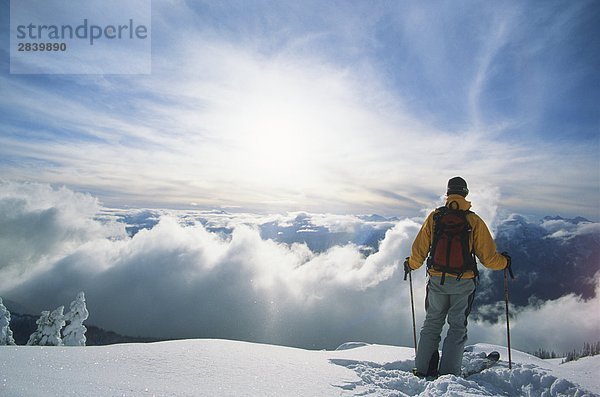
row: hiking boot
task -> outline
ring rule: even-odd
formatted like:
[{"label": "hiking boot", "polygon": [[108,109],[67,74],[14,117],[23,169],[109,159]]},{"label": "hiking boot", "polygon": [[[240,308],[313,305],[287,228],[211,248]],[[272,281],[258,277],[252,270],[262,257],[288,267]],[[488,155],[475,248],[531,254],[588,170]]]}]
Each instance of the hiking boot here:
[{"label": "hiking boot", "polygon": [[414,376],[419,377],[417,378],[423,379],[427,381],[432,381],[438,378],[439,376],[440,375],[436,372],[438,371],[433,372],[430,374],[423,374],[417,371],[417,368],[413,368],[412,372]]}]

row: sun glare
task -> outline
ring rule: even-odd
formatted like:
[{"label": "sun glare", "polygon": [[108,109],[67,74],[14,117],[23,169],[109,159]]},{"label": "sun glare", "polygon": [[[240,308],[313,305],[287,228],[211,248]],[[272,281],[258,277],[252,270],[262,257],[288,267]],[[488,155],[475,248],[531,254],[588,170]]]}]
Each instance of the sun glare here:
[{"label": "sun glare", "polygon": [[302,83],[303,79],[293,77],[279,71],[259,76],[243,95],[243,100],[236,109],[235,131],[231,131],[237,153],[235,157],[236,167],[245,180],[265,189],[284,189],[288,191],[300,191],[309,186],[318,185],[320,157],[318,153],[320,139],[316,136],[321,127],[317,121],[322,113],[315,105],[316,101],[311,96],[311,89]]},{"label": "sun glare", "polygon": [[248,176],[271,186],[290,187],[306,183],[318,176],[314,174],[315,161],[310,148],[307,133],[302,130],[302,125],[291,125],[281,118],[275,116],[267,120],[263,120],[255,124],[253,133],[244,135],[241,139],[242,147],[242,154],[238,160]]}]

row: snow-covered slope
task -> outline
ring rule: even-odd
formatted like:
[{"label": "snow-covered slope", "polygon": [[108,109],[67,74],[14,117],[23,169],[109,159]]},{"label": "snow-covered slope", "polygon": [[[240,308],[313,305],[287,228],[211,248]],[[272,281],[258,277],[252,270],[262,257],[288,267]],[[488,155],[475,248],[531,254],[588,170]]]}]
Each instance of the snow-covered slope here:
[{"label": "snow-covered slope", "polygon": [[[0,395],[9,397],[22,396],[286,396],[349,396],[362,395],[385,396],[481,395],[572,396],[594,395],[600,392],[598,377],[599,359],[595,357],[568,364],[560,365],[515,351],[513,355],[514,366],[511,372],[504,363],[466,379],[446,375],[431,383],[418,379],[410,373],[413,363],[413,352],[411,348],[376,345],[348,344],[341,351],[313,351],[284,347],[223,340],[187,340],[144,344],[128,344],[97,347],[54,347],[0,346]],[[465,362],[481,351],[498,350],[506,358],[506,350],[498,346],[478,344],[472,347],[472,353],[465,353]]]}]

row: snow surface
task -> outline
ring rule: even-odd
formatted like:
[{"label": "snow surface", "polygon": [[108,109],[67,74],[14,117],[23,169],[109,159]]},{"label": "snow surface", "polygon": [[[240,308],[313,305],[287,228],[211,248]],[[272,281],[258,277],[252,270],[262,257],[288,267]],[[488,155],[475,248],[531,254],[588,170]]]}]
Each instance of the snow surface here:
[{"label": "snow surface", "polygon": [[520,396],[592,396],[600,394],[600,357],[596,356],[565,364],[542,360],[524,353],[513,351],[513,371],[507,368],[505,348],[493,345],[479,344],[472,346],[465,355],[464,364],[468,364],[478,353],[498,350],[502,356],[498,365],[466,379],[446,375],[430,383],[410,374],[415,361],[413,348],[363,344],[355,342],[343,345],[343,350],[329,351],[314,351],[285,347],[224,340],[186,340],[143,344],[128,344],[93,347],[0,346],[0,396],[12,397],[21,396],[294,396],[483,396],[499,395]]}]

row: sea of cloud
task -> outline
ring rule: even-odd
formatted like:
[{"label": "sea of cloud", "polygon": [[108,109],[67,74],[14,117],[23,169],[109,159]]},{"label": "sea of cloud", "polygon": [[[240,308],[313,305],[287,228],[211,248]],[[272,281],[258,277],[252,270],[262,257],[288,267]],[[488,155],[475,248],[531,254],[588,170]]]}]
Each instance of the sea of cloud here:
[{"label": "sea of cloud", "polygon": [[[333,348],[347,340],[412,345],[411,301],[408,282],[403,280],[402,263],[420,226],[418,219],[395,220],[385,233],[377,251],[367,256],[356,243],[339,244],[319,252],[302,243],[285,243],[262,237],[258,225],[266,221],[293,222],[289,215],[260,216],[213,213],[210,222],[198,222],[188,214],[166,211],[151,225],[128,235],[124,224],[108,214],[93,196],[47,185],[4,181],[0,186],[0,295],[36,312],[51,309],[72,298],[79,291],[85,291],[90,312],[89,323],[126,334],[164,338],[212,337],[255,341],[312,348]],[[600,329],[599,312],[600,295],[597,284],[595,297],[586,301],[572,294],[516,310],[512,323],[513,346],[525,350],[535,350],[539,347],[561,351],[597,339]],[[501,323],[471,322],[470,340],[503,344],[506,329]],[[313,217],[315,223],[335,231],[351,229],[373,220],[358,217],[320,214]],[[413,275],[415,307],[417,312],[417,326],[422,322],[426,279],[422,270]],[[576,232],[552,223],[555,234]]]}]

